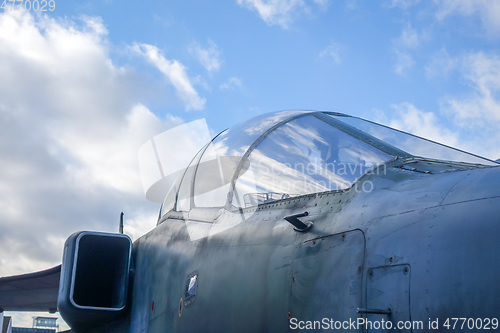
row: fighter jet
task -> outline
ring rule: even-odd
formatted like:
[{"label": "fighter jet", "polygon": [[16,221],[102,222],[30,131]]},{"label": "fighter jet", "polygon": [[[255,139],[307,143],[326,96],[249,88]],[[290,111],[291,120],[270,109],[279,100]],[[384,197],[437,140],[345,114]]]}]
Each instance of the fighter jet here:
[{"label": "fighter jet", "polygon": [[219,134],[200,150],[172,183],[161,207],[156,228],[132,243],[126,235],[81,231],[70,236],[65,245],[62,265],[43,272],[0,279],[0,307],[4,310],[59,311],[72,330],[79,333],[118,332],[273,332],[317,331],[382,332],[450,331],[497,329],[500,312],[500,245],[500,163],[362,119],[335,112],[287,111],[267,114],[245,121]]}]

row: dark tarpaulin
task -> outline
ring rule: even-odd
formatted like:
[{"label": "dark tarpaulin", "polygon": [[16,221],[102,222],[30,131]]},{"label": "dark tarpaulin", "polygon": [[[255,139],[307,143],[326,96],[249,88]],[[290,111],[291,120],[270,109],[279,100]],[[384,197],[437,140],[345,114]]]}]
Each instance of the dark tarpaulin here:
[{"label": "dark tarpaulin", "polygon": [[40,311],[57,312],[57,301],[59,284],[61,269],[61,265],[42,271],[20,275],[0,278],[0,311]]}]

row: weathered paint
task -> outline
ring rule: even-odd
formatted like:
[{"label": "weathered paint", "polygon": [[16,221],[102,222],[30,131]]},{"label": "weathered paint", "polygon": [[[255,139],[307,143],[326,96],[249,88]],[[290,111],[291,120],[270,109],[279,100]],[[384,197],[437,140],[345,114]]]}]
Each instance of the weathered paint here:
[{"label": "weathered paint", "polygon": [[[243,210],[249,217],[230,229],[191,242],[186,225],[187,214],[166,215],[157,228],[134,243],[135,272],[131,312],[131,332],[162,332],[237,331],[282,332],[289,331],[288,316],[303,315],[299,320],[312,320],[325,316],[335,319],[357,318],[356,307],[385,307],[398,312],[397,320],[420,320],[427,324],[429,318],[444,320],[449,317],[492,318],[500,314],[500,289],[495,285],[500,273],[498,241],[500,194],[500,167],[436,172],[436,164],[429,164],[434,173],[400,169],[401,161],[396,161],[387,167],[385,175],[370,174],[360,180],[358,187],[369,181],[374,185],[371,192],[356,191],[356,186],[346,191],[318,194],[272,203],[256,208]],[[194,270],[199,272],[197,300],[179,316],[179,300],[184,296],[186,279]],[[192,216],[213,227],[218,221],[242,218],[240,212],[199,210]],[[298,233],[282,217],[305,211],[310,214],[306,219],[315,223],[310,232]],[[154,297],[155,311],[149,307]],[[390,290],[389,285],[397,285],[396,290]],[[327,276],[333,276],[329,286]],[[368,278],[370,269],[374,275]]]}]

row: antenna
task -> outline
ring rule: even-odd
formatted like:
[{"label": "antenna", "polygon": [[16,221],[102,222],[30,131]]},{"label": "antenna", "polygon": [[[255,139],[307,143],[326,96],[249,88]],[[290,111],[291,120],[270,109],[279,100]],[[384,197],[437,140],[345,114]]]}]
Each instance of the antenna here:
[{"label": "antenna", "polygon": [[123,218],[124,214],[125,213],[121,212],[120,217],[119,232],[121,234],[123,234]]}]

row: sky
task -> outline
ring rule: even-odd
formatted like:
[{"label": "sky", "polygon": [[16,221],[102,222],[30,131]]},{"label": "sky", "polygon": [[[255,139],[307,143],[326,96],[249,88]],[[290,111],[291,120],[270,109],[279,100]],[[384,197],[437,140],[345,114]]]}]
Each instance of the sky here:
[{"label": "sky", "polygon": [[[204,118],[212,135],[248,118],[267,112],[298,109],[336,111],[378,122],[493,159],[500,157],[500,0],[312,0],[145,1],[137,2],[106,0],[100,1],[52,0],[43,8],[3,1],[0,16],[0,277],[50,268],[61,263],[63,243],[71,233],[81,230],[117,232],[120,211],[125,213],[125,233],[136,239],[154,227],[160,205],[146,201],[138,169],[137,152],[143,143],[164,131],[187,122]],[[14,314],[14,326],[31,326],[31,314]]]}]

